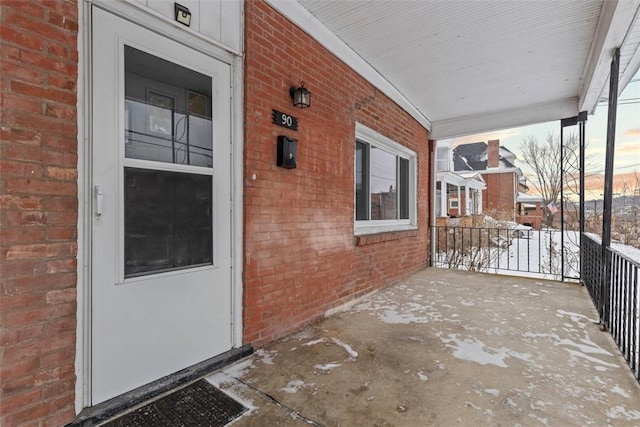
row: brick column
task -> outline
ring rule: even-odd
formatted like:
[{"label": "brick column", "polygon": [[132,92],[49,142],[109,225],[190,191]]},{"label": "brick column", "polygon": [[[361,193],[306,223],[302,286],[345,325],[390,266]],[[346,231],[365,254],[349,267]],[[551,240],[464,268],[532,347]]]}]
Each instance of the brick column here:
[{"label": "brick column", "polygon": [[1,278],[0,305],[0,341],[3,349],[0,355],[0,424],[7,427],[21,425],[64,425],[74,418],[76,310],[77,198],[77,62],[78,5],[76,1],[3,1],[0,5],[0,159],[1,165],[0,188],[0,272]]}]

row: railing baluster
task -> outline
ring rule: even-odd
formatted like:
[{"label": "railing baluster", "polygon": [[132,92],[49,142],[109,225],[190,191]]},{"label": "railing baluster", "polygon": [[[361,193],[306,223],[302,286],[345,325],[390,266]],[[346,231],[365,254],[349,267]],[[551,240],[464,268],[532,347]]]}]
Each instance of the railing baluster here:
[{"label": "railing baluster", "polygon": [[640,274],[640,269],[637,265],[633,265],[633,285],[631,288],[631,293],[633,301],[633,307],[631,319],[633,327],[631,346],[631,355],[630,359],[631,369],[634,373],[637,379],[640,379],[640,347],[640,324],[640,316],[638,312],[638,303],[640,302],[638,299],[638,274]]},{"label": "railing baluster", "polygon": [[619,305],[617,300],[618,296],[618,287],[619,283],[617,279],[617,273],[616,266],[617,258],[614,254],[610,254],[612,259],[611,260],[610,282],[611,290],[611,298],[610,296],[611,304],[610,310],[611,316],[610,327],[612,336],[614,337],[616,344],[620,345],[619,339],[619,331],[617,321]]},{"label": "railing baluster", "polygon": [[631,264],[624,259],[624,270],[625,274],[623,274],[625,283],[625,290],[624,294],[625,300],[625,350],[626,348],[625,355],[626,360],[630,360],[631,340],[631,315],[632,311],[631,302],[632,300],[630,292],[630,284]]}]

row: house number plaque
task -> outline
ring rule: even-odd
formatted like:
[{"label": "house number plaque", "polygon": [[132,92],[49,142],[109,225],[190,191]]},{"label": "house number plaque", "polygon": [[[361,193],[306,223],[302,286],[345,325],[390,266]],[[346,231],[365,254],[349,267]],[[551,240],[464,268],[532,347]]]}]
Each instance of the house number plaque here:
[{"label": "house number plaque", "polygon": [[298,131],[298,120],[297,118],[282,112],[275,110],[272,110],[273,123],[283,127],[287,128]]}]

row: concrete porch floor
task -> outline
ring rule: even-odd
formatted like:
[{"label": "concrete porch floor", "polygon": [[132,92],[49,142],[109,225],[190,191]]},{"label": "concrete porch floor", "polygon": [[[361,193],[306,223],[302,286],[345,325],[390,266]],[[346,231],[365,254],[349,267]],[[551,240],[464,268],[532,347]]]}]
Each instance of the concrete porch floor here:
[{"label": "concrete porch floor", "polygon": [[640,425],[640,388],[608,333],[599,330],[596,313],[585,289],[575,284],[428,268],[398,284],[365,297],[346,309],[294,335],[270,344],[248,358],[206,378],[252,409],[233,422],[233,426],[449,426],[453,425],[528,426],[623,426]]}]

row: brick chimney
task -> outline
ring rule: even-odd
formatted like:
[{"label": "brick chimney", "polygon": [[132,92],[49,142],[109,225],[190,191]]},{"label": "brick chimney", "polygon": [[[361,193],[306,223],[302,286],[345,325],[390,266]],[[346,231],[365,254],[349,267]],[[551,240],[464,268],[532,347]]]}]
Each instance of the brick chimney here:
[{"label": "brick chimney", "polygon": [[487,150],[487,168],[497,168],[499,165],[499,140],[489,140]]}]

